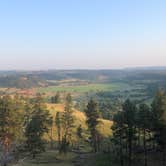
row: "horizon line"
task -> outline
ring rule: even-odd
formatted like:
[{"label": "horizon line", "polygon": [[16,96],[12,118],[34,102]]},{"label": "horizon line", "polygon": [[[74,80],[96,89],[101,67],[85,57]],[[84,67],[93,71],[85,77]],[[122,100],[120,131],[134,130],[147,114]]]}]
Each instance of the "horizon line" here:
[{"label": "horizon line", "polygon": [[166,65],[164,66],[150,66],[146,65],[148,66],[141,66],[129,67],[113,68],[56,68],[40,69],[0,69],[0,71],[9,71],[7,72],[14,71],[19,71],[17,72],[26,71],[24,72],[29,71],[57,71],[60,70],[58,71],[62,70],[63,71],[68,70],[66,71],[75,70],[93,70],[91,71],[96,70],[96,71],[99,70],[133,70],[138,69],[136,70],[143,69],[166,69]]}]

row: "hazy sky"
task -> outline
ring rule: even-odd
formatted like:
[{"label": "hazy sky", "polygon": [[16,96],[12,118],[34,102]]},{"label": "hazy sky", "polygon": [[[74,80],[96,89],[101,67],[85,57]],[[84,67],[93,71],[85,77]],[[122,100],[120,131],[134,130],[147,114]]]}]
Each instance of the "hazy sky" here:
[{"label": "hazy sky", "polygon": [[0,69],[53,69],[90,68],[88,69],[118,68],[140,66],[166,66],[166,0],[0,0]]}]

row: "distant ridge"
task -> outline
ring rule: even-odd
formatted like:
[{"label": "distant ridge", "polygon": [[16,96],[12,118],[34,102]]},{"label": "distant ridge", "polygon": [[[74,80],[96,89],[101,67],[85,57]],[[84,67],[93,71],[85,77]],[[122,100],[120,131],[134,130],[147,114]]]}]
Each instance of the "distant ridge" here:
[{"label": "distant ridge", "polygon": [[[144,66],[146,67],[134,67],[124,68],[124,70],[166,70],[166,66],[146,66],[148,67]],[[123,69],[122,68],[122,70],[123,70]]]}]

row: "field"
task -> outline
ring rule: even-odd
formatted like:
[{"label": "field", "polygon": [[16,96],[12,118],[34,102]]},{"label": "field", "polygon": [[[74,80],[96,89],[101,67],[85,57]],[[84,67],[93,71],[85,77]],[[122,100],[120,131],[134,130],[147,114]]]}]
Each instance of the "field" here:
[{"label": "field", "polygon": [[53,92],[51,93],[56,92],[68,92],[73,93],[71,92],[81,93],[92,92],[103,91],[107,91],[111,92],[119,90],[124,90],[129,88],[129,85],[124,83],[113,83],[107,84],[101,83],[103,84],[94,84],[78,85],[74,86],[70,85],[71,86],[63,85],[64,86],[60,85],[56,86],[43,87],[37,88],[37,92],[46,93]]}]

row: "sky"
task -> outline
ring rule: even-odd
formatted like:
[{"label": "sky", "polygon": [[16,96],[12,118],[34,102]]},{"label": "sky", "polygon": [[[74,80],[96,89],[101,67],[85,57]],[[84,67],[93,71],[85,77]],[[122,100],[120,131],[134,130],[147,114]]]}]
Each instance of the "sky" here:
[{"label": "sky", "polygon": [[153,66],[166,66],[166,8],[166,0],[4,0],[0,0],[0,70],[14,70],[12,69],[23,70],[66,69],[110,69],[130,67]]}]

